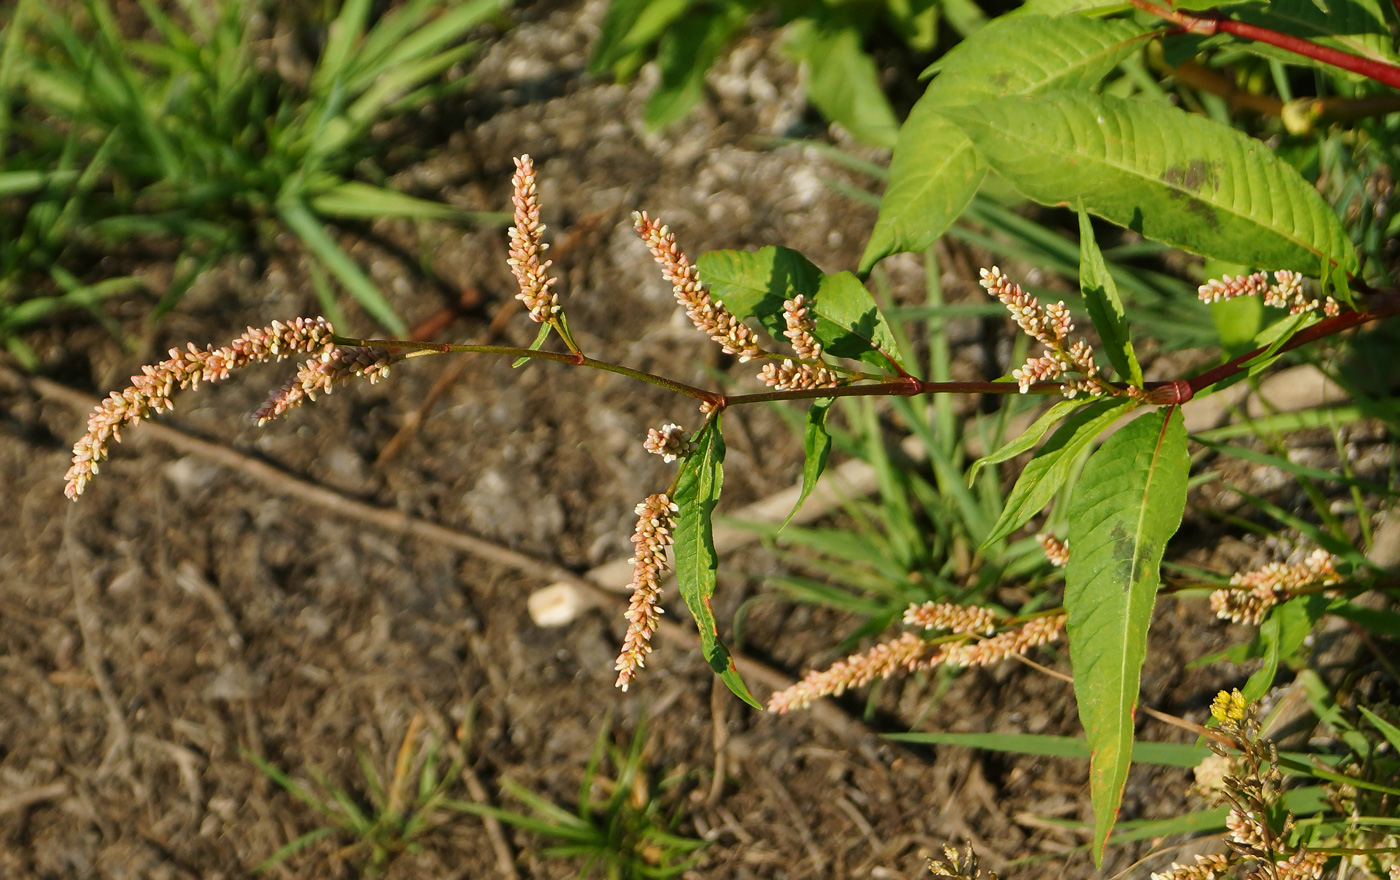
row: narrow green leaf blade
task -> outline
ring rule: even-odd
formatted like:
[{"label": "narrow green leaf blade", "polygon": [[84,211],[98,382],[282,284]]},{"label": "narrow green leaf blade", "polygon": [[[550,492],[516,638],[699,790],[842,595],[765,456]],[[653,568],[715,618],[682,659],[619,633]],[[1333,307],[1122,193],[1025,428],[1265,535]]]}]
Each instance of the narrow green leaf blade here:
[{"label": "narrow green leaf blade", "polygon": [[1008,497],[1000,517],[981,547],[985,550],[1007,537],[1039,513],[1064,484],[1076,459],[1083,450],[1114,421],[1136,405],[1133,401],[1102,400],[1094,402],[1075,413],[1050,437],[1023,471]]},{"label": "narrow green leaf blade", "polygon": [[1396,751],[1400,753],[1400,728],[1382,718],[1364,705],[1357,705],[1360,711],[1381,733],[1386,740]]},{"label": "narrow green leaf blade", "polygon": [[899,132],[890,167],[890,182],[881,201],[876,223],[859,264],[859,272],[865,276],[877,262],[893,253],[922,251],[931,245],[950,227],[975,196],[987,173],[987,168],[968,136],[957,126],[939,114],[937,105],[926,97],[917,103]]},{"label": "narrow green leaf blade", "polygon": [[661,72],[661,82],[644,106],[643,115],[646,125],[653,130],[661,129],[684,117],[703,97],[705,75],[719,55],[724,44],[743,22],[745,13],[736,7],[721,7],[715,10],[693,10],[673,23],[661,37],[656,59]]},{"label": "narrow green leaf blade", "polygon": [[719,426],[720,418],[717,412],[695,438],[696,452],[685,459],[680,471],[673,501],[679,508],[674,535],[677,580],[681,594],[697,625],[705,658],[715,672],[734,694],[756,708],[763,708],[749,691],[718,635],[717,624],[711,603],[716,584],[717,556],[713,541],[712,516],[720,494],[723,477],[722,465],[725,449]]},{"label": "narrow green leaf blade", "polygon": [[1356,271],[1358,258],[1339,219],[1310,183],[1263,144],[1224,124],[1155,102],[1064,92],[1032,97],[996,97],[943,110],[975,143],[988,163],[1026,196],[1044,204],[1081,203],[1091,213],[1165,243],[1211,257],[1250,265],[1298,270],[1315,277],[1330,272],[1333,260],[1349,271]]},{"label": "narrow green leaf blade", "polygon": [[287,225],[375,320],[396,336],[405,336],[408,332],[407,326],[397,314],[379,289],[363,270],[343,251],[302,201],[287,200],[279,204],[279,213]]},{"label": "narrow green leaf blade", "polygon": [[1143,382],[1142,370],[1133,349],[1122,302],[1118,294],[1116,285],[1095,240],[1089,216],[1081,205],[1078,209],[1081,247],[1080,286],[1092,321],[1102,340],[1104,349],[1118,376],[1141,389]]},{"label": "narrow green leaf blade", "polygon": [[983,468],[1008,460],[1030,449],[1056,424],[1070,413],[1091,402],[1089,398],[1062,399],[1054,404],[1018,437],[974,462],[968,471],[967,482],[969,486],[973,484]]},{"label": "narrow green leaf blade", "polygon": [[[535,338],[529,347],[529,350],[534,351],[540,350],[554,328],[550,323],[541,323],[539,329]],[[517,369],[529,362],[531,358],[523,356],[512,362],[512,368]]]},{"label": "narrow green leaf blade", "polygon": [[1247,681],[1241,692],[1250,703],[1260,700],[1273,686],[1280,662],[1292,657],[1302,646],[1316,624],[1327,611],[1330,600],[1319,593],[1294,598],[1272,609],[1259,628],[1259,639],[1264,648],[1263,664]]},{"label": "narrow green leaf blade", "polygon": [[1075,691],[1081,719],[1093,751],[1090,784],[1095,816],[1094,856],[1101,863],[1104,846],[1116,818],[1132,754],[1133,722],[1152,609],[1160,582],[1160,564],[1167,541],[1177,530],[1184,511],[1189,464],[1183,420],[1176,407],[1139,417],[1111,436],[1087,462],[1071,503],[1069,527],[1070,558],[1066,570],[1065,604]]},{"label": "narrow green leaf blade", "polygon": [[[949,745],[1016,754],[1089,759],[1092,753],[1089,743],[1083,738],[1069,736],[1013,733],[982,733],[915,732],[899,734],[885,734],[886,739],[928,745]],[[1133,759],[1139,763],[1186,768],[1195,767],[1212,753],[1203,745],[1148,742],[1134,742],[1133,747]]]},{"label": "narrow green leaf blade", "polygon": [[357,181],[346,181],[312,197],[309,202],[311,208],[319,215],[355,219],[377,219],[381,217],[398,217],[412,219],[479,223],[485,225],[504,225],[510,221],[510,215],[500,212],[470,212],[461,210],[444,203],[423,199],[393,190]]},{"label": "narrow green leaf blade", "polygon": [[826,465],[832,445],[832,438],[826,427],[826,418],[834,402],[832,398],[814,400],[807,413],[804,434],[804,444],[805,458],[802,483],[799,498],[780,528],[785,527],[796,514],[811,493]]}]

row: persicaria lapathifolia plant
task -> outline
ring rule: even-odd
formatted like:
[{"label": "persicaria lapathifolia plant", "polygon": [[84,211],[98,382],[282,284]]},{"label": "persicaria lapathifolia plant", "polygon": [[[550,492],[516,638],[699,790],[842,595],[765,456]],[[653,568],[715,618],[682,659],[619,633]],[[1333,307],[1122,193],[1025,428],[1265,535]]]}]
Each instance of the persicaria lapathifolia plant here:
[{"label": "persicaria lapathifolia plant", "polygon": [[[1060,493],[1075,462],[1113,422],[1137,414],[1089,455],[1070,501],[1067,538],[1042,537],[1048,560],[1065,567],[1064,607],[1018,615],[987,607],[916,603],[904,616],[911,631],[807,677],[769,699],[768,708],[781,713],[890,674],[940,665],[985,666],[1067,637],[1081,716],[1095,754],[1092,780],[1101,843],[1112,821],[1130,758],[1139,673],[1165,545],[1182,519],[1190,463],[1179,405],[1266,366],[1286,350],[1400,311],[1394,292],[1366,292],[1365,303],[1324,279],[1338,299],[1307,293],[1293,269],[1275,271],[1275,286],[1260,280],[1223,280],[1210,291],[1265,293],[1298,309],[1284,333],[1202,374],[1169,381],[1146,382],[1135,355],[1122,305],[1081,207],[1081,290],[1105,363],[1076,331],[1066,302],[1042,305],[995,267],[982,273],[982,283],[1042,350],[1002,381],[932,382],[913,374],[886,317],[858,277],[850,272],[824,273],[796,251],[780,247],[707,253],[692,263],[668,228],[643,212],[634,216],[635,227],[694,326],[741,362],[763,361],[752,377],[768,389],[730,395],[587,355],[574,340],[545,252],[533,163],[523,156],[516,161],[510,264],[539,335],[529,348],[353,338],[338,334],[323,318],[302,318],[248,331],[223,348],[175,350],[98,406],[76,446],[65,492],[79,497],[125,428],[171,407],[173,391],[224,378],[239,367],[296,355],[309,356],[299,371],[254,414],[261,423],[352,378],[380,379],[400,360],[447,352],[471,352],[603,370],[669,389],[698,403],[701,423],[692,433],[673,423],[647,431],[646,449],[680,465],[672,482],[639,504],[627,629],[616,667],[623,690],[639,678],[657,628],[668,547],[672,547],[678,588],[697,625],[706,659],[732,692],[758,707],[724,647],[711,606],[717,562],[710,523],[721,493],[725,452],[721,423],[726,408],[769,401],[810,401],[800,507],[824,469],[832,443],[825,419],[837,399],[856,396],[905,396],[953,392],[1054,395],[1062,398],[1020,437],[976,462],[974,471],[1040,447],[1014,486],[983,547],[999,545],[1034,519]],[[1331,557],[1309,561],[1306,573],[1284,571],[1237,583],[1217,607],[1235,620],[1256,620],[1272,605],[1319,585],[1343,589]],[[556,334],[565,350],[545,348]]]}]

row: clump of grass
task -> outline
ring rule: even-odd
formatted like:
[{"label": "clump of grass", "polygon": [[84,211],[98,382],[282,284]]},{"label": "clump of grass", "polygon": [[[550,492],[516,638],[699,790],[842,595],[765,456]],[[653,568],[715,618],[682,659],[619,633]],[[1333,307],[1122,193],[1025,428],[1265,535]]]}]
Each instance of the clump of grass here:
[{"label": "clump of grass", "polygon": [[261,5],[219,0],[211,4],[138,2],[145,20],[122,28],[110,0],[85,0],[56,4],[22,0],[7,18],[0,74],[0,309],[0,338],[26,363],[38,361],[18,337],[22,330],[62,309],[81,308],[100,316],[104,299],[141,285],[129,276],[88,284],[79,277],[96,258],[137,241],[175,250],[176,272],[155,310],[157,316],[174,305],[201,271],[284,231],[292,233],[368,314],[390,331],[403,335],[406,326],[370,278],[337,244],[326,223],[387,217],[458,222],[499,219],[388,189],[373,161],[377,148],[369,132],[375,123],[413,111],[468,82],[440,80],[478,50],[465,36],[498,13],[505,0],[414,0],[373,19],[370,0],[347,0],[327,25],[325,41],[302,83],[267,56]]},{"label": "clump of grass", "polygon": [[410,722],[399,749],[387,787],[366,754],[356,750],[369,800],[366,805],[316,771],[309,771],[316,783],[315,787],[303,784],[263,758],[245,751],[245,756],[264,774],[324,818],[325,824],[290,841],[254,868],[254,873],[261,874],[321,840],[337,836],[352,841],[337,852],[336,859],[359,861],[363,876],[379,876],[399,853],[420,851],[422,837],[467,811],[468,805],[451,797],[465,765],[469,724],[459,729],[458,749],[444,773],[441,767],[441,741],[431,732],[420,740],[424,719],[416,714]]},{"label": "clump of grass", "polygon": [[475,803],[455,804],[461,810],[495,818],[554,842],[540,849],[541,855],[580,861],[579,877],[590,877],[599,871],[609,880],[674,877],[694,866],[706,842],[675,833],[682,816],[679,809],[666,810],[662,795],[681,781],[680,775],[668,776],[653,785],[644,767],[645,725],[640,725],[624,750],[609,742],[610,723],[606,720],[583,775],[577,805],[570,810],[506,778],[501,780],[501,789],[530,810],[528,814]]}]

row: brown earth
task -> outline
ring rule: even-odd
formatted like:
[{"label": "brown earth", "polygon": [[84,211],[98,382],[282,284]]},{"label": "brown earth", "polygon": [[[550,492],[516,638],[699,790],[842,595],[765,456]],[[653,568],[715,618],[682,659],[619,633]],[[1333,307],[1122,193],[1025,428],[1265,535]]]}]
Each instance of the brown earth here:
[{"label": "brown earth", "polygon": [[[946,841],[973,841],[988,867],[1039,858],[1002,876],[1092,876],[1084,830],[1055,823],[1091,819],[1083,763],[896,745],[868,732],[907,729],[1079,733],[1070,687],[1020,664],[884,688],[872,724],[859,723],[862,701],[847,697],[848,725],[835,730],[806,714],[765,716],[720,693],[698,653],[664,643],[631,693],[614,689],[612,664],[623,628],[620,600],[549,631],[531,623],[524,600],[547,579],[391,529],[376,528],[137,428],[77,505],[63,499],[61,478],[84,415],[11,371],[0,385],[0,535],[0,877],[237,878],[320,818],[257,770],[243,748],[305,780],[310,767],[367,801],[357,749],[386,775],[413,716],[445,738],[475,713],[466,749],[489,802],[522,810],[499,786],[504,777],[570,808],[603,724],[623,743],[645,718],[652,780],[675,775],[681,784],[657,795],[685,833],[711,841],[690,877],[917,877]],[[665,135],[645,132],[638,109],[646,88],[600,83],[581,72],[602,3],[540,11],[489,49],[470,100],[398,129],[406,159],[393,184],[477,211],[506,207],[512,155],[534,154],[570,321],[584,350],[693,383],[714,384],[714,367],[754,384],[686,325],[628,220],[634,208],[662,216],[692,256],[714,248],[787,244],[831,270],[853,267],[875,213],[826,187],[825,180],[866,185],[809,147],[771,146],[766,139],[807,130],[800,77],[764,34],[742,41],[710,76],[709,104]],[[628,554],[634,504],[669,483],[670,467],[640,447],[647,428],[671,420],[698,427],[693,404],[623,378],[539,363],[514,371],[504,359],[474,358],[396,457],[375,461],[450,362],[429,357],[403,364],[385,384],[347,388],[260,430],[244,417],[284,375],[271,367],[183,397],[165,425],[354,500],[449,527],[574,572]],[[173,315],[147,329],[148,299],[120,304],[117,317],[139,341],[134,352],[88,325],[50,326],[31,339],[51,378],[95,395],[174,344],[227,340],[248,324],[317,311],[306,258],[287,247],[230,263],[201,281]],[[513,293],[502,234],[381,222],[344,237],[411,324],[432,318],[466,290],[477,299],[436,338],[476,340]],[[1165,601],[1160,610],[1144,685],[1152,706],[1199,720],[1218,684],[1242,680],[1240,670],[1186,671],[1184,661],[1237,639],[1197,601]],[[793,483],[802,447],[772,410],[731,413],[724,507],[731,510]],[[832,612],[763,603],[749,616],[744,649],[791,674],[825,661],[849,622]],[[389,867],[392,877],[495,877],[507,873],[480,819],[444,814],[442,825]],[[1134,769],[1122,817],[1168,816],[1185,810],[1189,772]],[[754,549],[723,560],[717,610],[723,627],[779,563]],[[338,836],[291,857],[273,876],[355,877],[363,860]],[[504,841],[520,877],[572,877],[578,863],[545,857],[540,838],[506,827]],[[982,326],[969,322],[958,361],[971,377],[988,371]],[[1130,868],[1148,843],[1111,851],[1104,871],[1144,875],[1170,856]],[[919,302],[923,281],[913,261],[894,263],[894,297]],[[966,271],[947,276],[950,298],[974,298],[976,280]],[[503,338],[526,345],[533,329],[516,313]],[[1149,720],[1143,737],[1181,741],[1186,735]],[[977,255],[954,249],[951,265],[978,266]],[[373,325],[352,310],[349,329],[370,334]],[[1050,650],[1039,659],[1064,670],[1067,659]],[[168,269],[143,266],[155,288]]]}]

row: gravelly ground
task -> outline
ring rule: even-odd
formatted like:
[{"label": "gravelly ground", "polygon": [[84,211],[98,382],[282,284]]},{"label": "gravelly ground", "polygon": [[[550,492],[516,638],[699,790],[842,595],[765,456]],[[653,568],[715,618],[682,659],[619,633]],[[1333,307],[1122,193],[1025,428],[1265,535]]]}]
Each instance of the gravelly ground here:
[{"label": "gravelly ground", "polygon": [[[311,767],[364,796],[355,749],[387,768],[413,715],[447,735],[475,712],[468,754],[493,801],[503,776],[569,805],[605,718],[622,737],[649,718],[648,766],[684,781],[662,800],[683,814],[680,830],[712,839],[693,877],[915,877],[946,840],[972,840],[992,868],[1019,857],[1055,855],[1012,876],[1090,876],[1083,835],[1045,820],[1088,818],[1085,768],[1075,762],[905,748],[869,737],[847,738],[802,715],[775,719],[711,697],[711,675],[696,655],[663,644],[640,686],[624,696],[611,687],[621,609],[587,613],[563,630],[538,629],[525,614],[525,597],[540,581],[432,542],[376,530],[287,496],[207,459],[132,435],[77,506],[62,500],[60,479],[83,416],[10,378],[1,384],[0,608],[0,877],[239,878],[292,837],[317,825],[314,813],[270,783],[239,752],[246,748],[301,776]],[[665,135],[644,132],[638,117],[643,89],[597,82],[581,73],[601,2],[537,10],[487,51],[469,100],[394,131],[411,157],[393,183],[479,211],[507,205],[511,155],[534,154],[572,326],[587,351],[700,384],[728,365],[684,323],[628,219],[635,208],[663,216],[693,256],[711,248],[787,244],[831,270],[853,267],[874,212],[832,192],[825,179],[861,183],[808,148],[769,148],[762,139],[805,130],[801,78],[764,33],[744,40],[711,76],[708,106]],[[692,405],[620,378],[539,364],[515,371],[503,360],[473,359],[400,454],[380,465],[374,462],[447,364],[433,357],[400,366],[386,384],[343,390],[261,431],[243,418],[281,377],[271,369],[183,397],[170,424],[357,499],[449,526],[578,571],[627,553],[634,503],[668,483],[669,467],[640,449],[646,428],[667,420],[699,425]],[[246,325],[316,310],[305,259],[284,241],[259,257],[232,262],[200,282],[175,315],[145,331],[143,301],[123,305],[120,317],[141,342],[134,353],[87,326],[53,327],[33,339],[53,377],[90,392],[117,386],[142,362],[184,340],[223,341]],[[464,290],[480,295],[438,338],[477,339],[513,291],[502,234],[380,223],[345,237],[411,324],[432,317]],[[935,700],[930,682],[886,688],[876,727],[1076,733],[1069,687],[1016,665],[961,675]],[[1199,717],[1217,684],[1240,674],[1186,672],[1181,660],[1226,643],[1201,603],[1167,601],[1161,608],[1145,683],[1154,706]],[[802,450],[772,411],[731,417],[725,505],[736,507],[791,484]],[[825,660],[845,622],[830,612],[763,604],[752,616],[745,647],[791,673]],[[478,820],[457,817],[390,866],[390,877],[490,877],[502,871]],[[1134,770],[1123,816],[1163,816],[1181,810],[1186,772]],[[757,550],[724,561],[717,609],[725,621],[777,563]],[[318,844],[273,872],[291,877],[354,876],[350,839]],[[506,832],[520,877],[572,877],[574,866],[542,856],[538,838]],[[982,326],[971,322],[954,334],[968,376],[988,369]],[[892,265],[895,296],[917,301],[922,279],[909,260]],[[971,274],[948,276],[951,297],[975,296]],[[518,314],[503,337],[526,344],[533,332]],[[1124,870],[1141,849],[1111,853],[1107,871]],[[956,250],[951,265],[976,266],[976,255]],[[1181,737],[1148,721],[1145,737]],[[351,312],[352,330],[369,333],[372,325]]]}]

